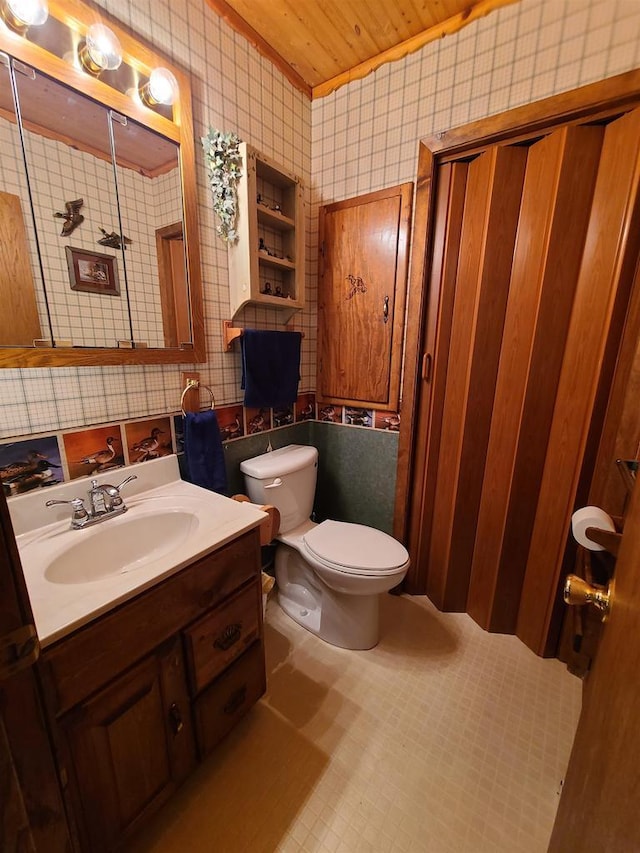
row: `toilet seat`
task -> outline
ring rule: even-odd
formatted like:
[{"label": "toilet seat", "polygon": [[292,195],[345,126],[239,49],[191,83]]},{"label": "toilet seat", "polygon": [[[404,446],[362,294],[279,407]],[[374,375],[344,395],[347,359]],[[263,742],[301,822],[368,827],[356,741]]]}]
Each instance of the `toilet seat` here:
[{"label": "toilet seat", "polygon": [[328,520],[315,526],[301,537],[304,545],[315,558],[328,567],[347,574],[379,577],[388,574],[392,574],[405,567],[409,559],[408,553],[402,544],[384,532],[364,525]]}]

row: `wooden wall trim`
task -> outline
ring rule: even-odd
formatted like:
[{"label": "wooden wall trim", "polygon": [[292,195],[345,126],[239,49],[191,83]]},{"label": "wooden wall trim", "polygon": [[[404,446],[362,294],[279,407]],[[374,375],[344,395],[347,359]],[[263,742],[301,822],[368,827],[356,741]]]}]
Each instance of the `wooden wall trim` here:
[{"label": "wooden wall trim", "polygon": [[405,542],[408,533],[411,489],[412,459],[417,417],[419,369],[422,358],[423,324],[426,318],[433,319],[434,310],[427,311],[426,274],[430,267],[430,236],[433,224],[434,182],[435,163],[431,151],[420,142],[411,256],[409,286],[407,294],[403,381],[401,393],[401,404],[402,412],[399,438],[394,519],[394,535]]},{"label": "wooden wall trim", "polygon": [[[462,28],[496,10],[514,3],[519,0],[480,0],[472,6],[446,20],[424,30],[394,46],[317,85],[312,88],[312,100],[331,94],[339,88],[355,80],[361,79],[385,64],[405,58],[430,43],[459,32]],[[218,0],[208,0],[212,4]]]},{"label": "wooden wall trim", "polygon": [[465,152],[479,144],[488,145],[512,139],[520,134],[532,134],[538,131],[548,130],[558,125],[575,121],[600,112],[632,107],[640,97],[640,68],[563,93],[536,101],[423,139],[422,143],[436,156],[455,155]]},{"label": "wooden wall trim", "polygon": [[252,27],[224,0],[207,0],[208,5],[217,14],[233,29],[249,41],[252,46],[262,55],[271,61],[289,81],[294,87],[311,99],[313,90],[282,56],[274,50],[256,30]]}]

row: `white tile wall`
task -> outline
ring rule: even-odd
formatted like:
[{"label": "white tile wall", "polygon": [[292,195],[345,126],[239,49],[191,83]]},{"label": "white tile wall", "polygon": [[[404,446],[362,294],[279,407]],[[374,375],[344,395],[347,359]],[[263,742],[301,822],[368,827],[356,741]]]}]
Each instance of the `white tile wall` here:
[{"label": "white tile wall", "polygon": [[[311,104],[241,37],[236,34],[201,0],[99,0],[100,7],[190,72],[193,90],[195,135],[198,140],[208,126],[235,131],[261,151],[305,178],[308,197],[307,272],[309,305],[298,324],[304,332],[300,391],[315,387],[317,222],[318,205],[415,178],[418,140],[432,133],[639,66],[640,62],[640,3],[636,0],[523,0],[473,23],[457,35],[435,42],[406,59],[388,66]],[[181,394],[179,364],[160,369],[161,382],[156,368],[0,371],[0,438],[158,412],[160,402],[166,410],[176,410]],[[226,247],[215,235],[215,220],[210,206],[203,161],[198,146],[196,158],[208,363],[199,367],[202,381],[214,389],[218,405],[240,400],[240,355],[221,352],[221,320],[229,317]],[[247,312],[247,325],[278,327],[269,311]],[[25,394],[34,381],[51,390],[34,406]]]}]

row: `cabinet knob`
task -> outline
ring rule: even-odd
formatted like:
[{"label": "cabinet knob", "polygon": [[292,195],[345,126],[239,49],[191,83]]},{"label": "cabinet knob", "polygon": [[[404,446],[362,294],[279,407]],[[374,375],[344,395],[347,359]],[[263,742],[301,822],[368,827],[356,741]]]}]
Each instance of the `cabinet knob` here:
[{"label": "cabinet knob", "polygon": [[222,651],[225,651],[232,647],[241,637],[241,623],[234,623],[227,626],[224,630],[213,643],[214,647]]},{"label": "cabinet knob", "polygon": [[389,320],[389,295],[385,295],[383,302],[383,322],[386,324]]}]

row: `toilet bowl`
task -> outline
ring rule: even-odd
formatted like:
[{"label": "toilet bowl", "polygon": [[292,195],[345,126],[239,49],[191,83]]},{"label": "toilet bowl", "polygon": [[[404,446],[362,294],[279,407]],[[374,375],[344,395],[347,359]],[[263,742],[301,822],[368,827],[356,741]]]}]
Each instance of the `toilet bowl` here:
[{"label": "toilet bowl", "polygon": [[240,463],[248,493],[253,502],[273,504],[280,511],[281,523],[275,559],[275,569],[279,604],[291,618],[327,642],[347,649],[368,649],[376,645],[379,638],[379,595],[390,590],[402,581],[409,566],[409,556],[404,546],[386,533],[364,525],[328,520],[317,524],[310,519],[316,483],[318,453],[314,446],[290,445]]}]

